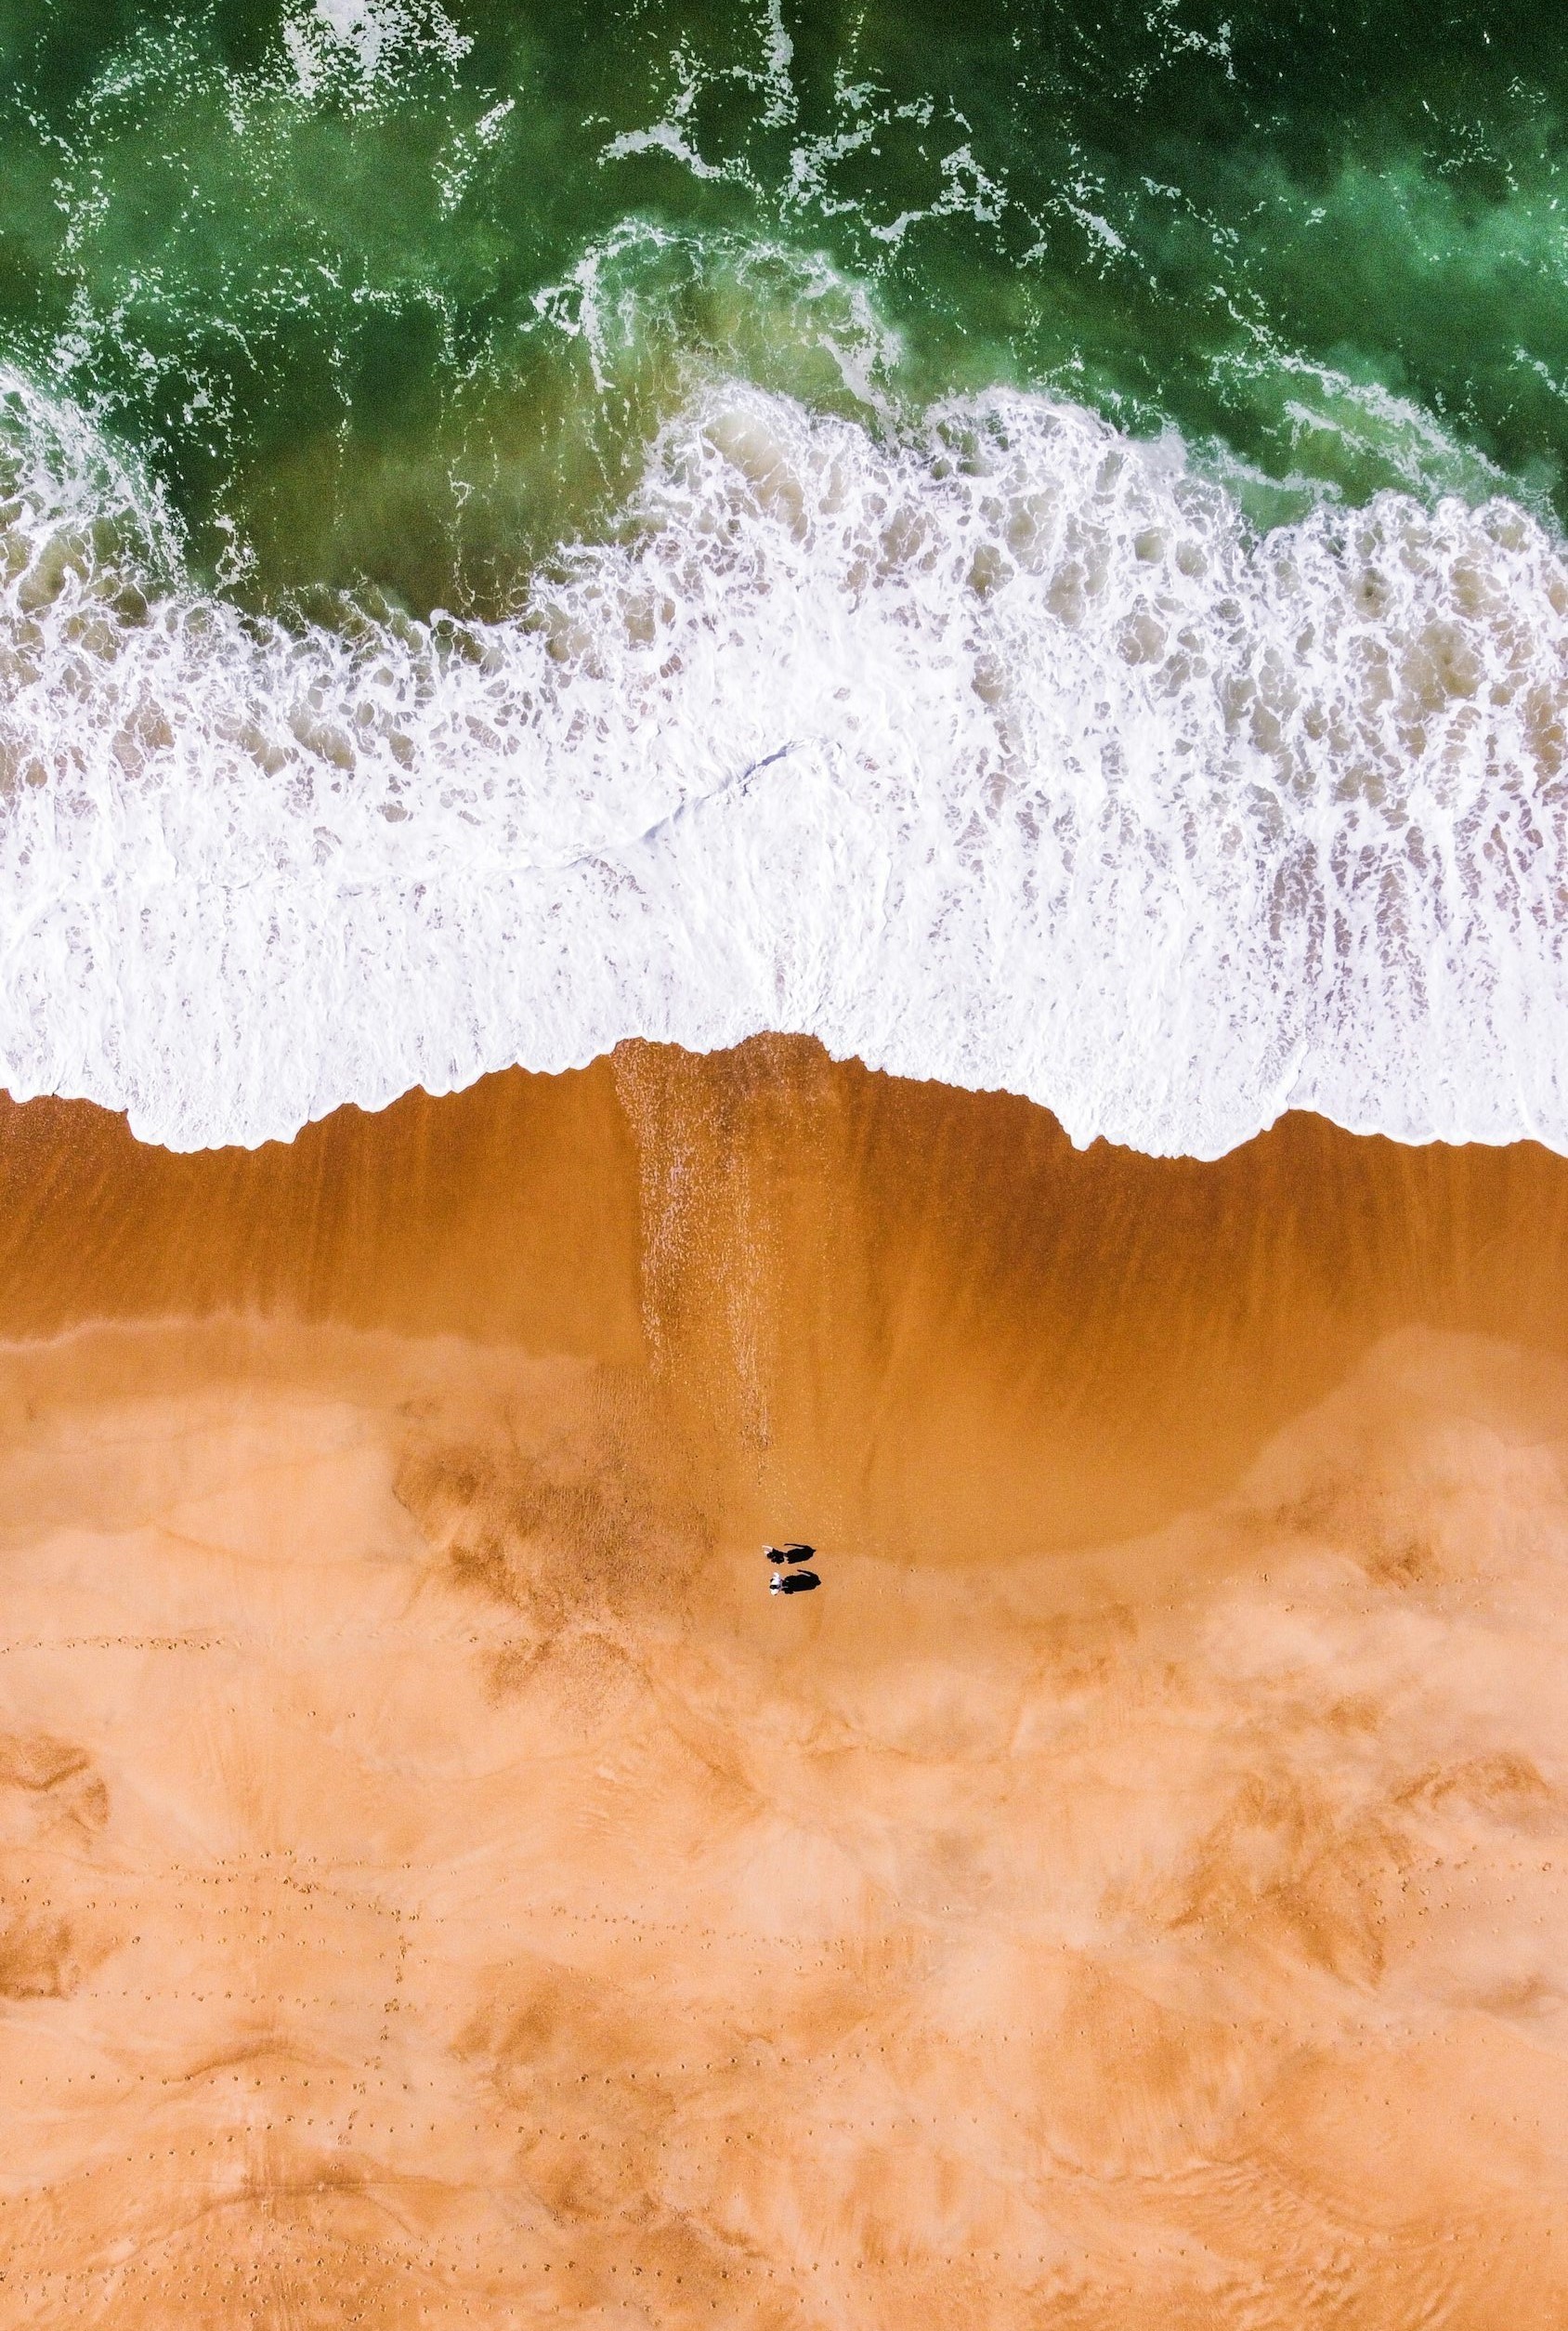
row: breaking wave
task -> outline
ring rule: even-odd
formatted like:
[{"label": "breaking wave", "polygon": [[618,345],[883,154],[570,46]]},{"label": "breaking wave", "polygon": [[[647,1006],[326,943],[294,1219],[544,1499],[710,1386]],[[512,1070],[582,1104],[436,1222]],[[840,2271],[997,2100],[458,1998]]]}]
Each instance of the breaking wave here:
[{"label": "breaking wave", "polygon": [[333,629],[255,619],[183,581],[178,537],[151,492],[76,413],[8,374],[1,392],[0,1077],[18,1097],[54,1091],[127,1109],[137,1134],[181,1148],[284,1136],[344,1101],[376,1107],[415,1083],[441,1092],[507,1064],[558,1070],[637,1035],[707,1050],[781,1028],[898,1074],[1022,1092],[1051,1107],[1079,1144],[1100,1135],[1155,1153],[1221,1154],[1294,1106],[1403,1138],[1568,1141],[1567,827],[1568,567],[1561,542],[1515,504],[1379,498],[1257,535],[1222,488],[1187,471],[1179,442],[1132,443],[1079,408],[1003,390],[940,408],[916,432],[882,438],[745,386],[708,387],[664,430],[615,540],[572,553],[516,619],[487,624],[358,609]]}]

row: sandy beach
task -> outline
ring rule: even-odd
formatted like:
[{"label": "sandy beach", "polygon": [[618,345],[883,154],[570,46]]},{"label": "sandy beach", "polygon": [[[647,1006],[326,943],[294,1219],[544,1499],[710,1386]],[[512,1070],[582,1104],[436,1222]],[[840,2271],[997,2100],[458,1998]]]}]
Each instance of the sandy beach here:
[{"label": "sandy beach", "polygon": [[[812,1046],[772,1040],[710,1061],[638,1047],[576,1077],[497,1079],[462,1096],[334,1118],[286,1147],[175,1159],[78,1104],[7,1109],[0,1382],[0,2092],[7,2097],[0,2321],[19,2324],[906,2324],[1150,2326],[1547,2323],[1568,2303],[1562,1949],[1568,1923],[1568,1382],[1561,1236],[1568,1165],[1536,1150],[1403,1150],[1296,1119],[1217,1166],[1074,1150],[1038,1109],[835,1068]],[[821,1593],[770,1599],[760,1539],[794,1533],[820,1547]]]}]

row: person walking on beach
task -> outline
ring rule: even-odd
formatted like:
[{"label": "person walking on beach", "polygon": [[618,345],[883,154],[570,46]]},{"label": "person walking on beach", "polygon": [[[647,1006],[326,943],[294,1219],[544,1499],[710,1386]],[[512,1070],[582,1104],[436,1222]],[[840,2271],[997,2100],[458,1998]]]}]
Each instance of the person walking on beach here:
[{"label": "person walking on beach", "polygon": [[807,1564],[815,1554],[816,1549],[801,1541],[788,1541],[778,1545],[768,1544],[764,1550],[768,1562],[777,1566],[790,1566],[786,1575],[775,1575],[768,1582],[772,1593],[798,1593],[815,1590],[822,1583],[817,1574],[809,1569],[796,1566]]}]

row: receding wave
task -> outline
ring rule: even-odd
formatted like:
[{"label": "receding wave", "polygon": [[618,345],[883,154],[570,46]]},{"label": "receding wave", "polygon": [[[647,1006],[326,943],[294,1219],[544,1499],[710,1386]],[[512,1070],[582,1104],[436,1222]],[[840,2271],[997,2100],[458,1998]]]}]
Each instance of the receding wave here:
[{"label": "receding wave", "polygon": [[615,539],[574,554],[515,619],[489,624],[361,610],[331,630],[261,621],[182,583],[177,538],[153,497],[76,414],[8,379],[3,539],[0,1075],[18,1097],[52,1090],[126,1109],[139,1134],[181,1148],[284,1136],[338,1104],[460,1086],[505,1063],[557,1069],[639,1035],[707,1051],[764,1028],[799,1031],[895,1073],[1024,1093],[1051,1107],[1078,1143],[1101,1135],[1156,1153],[1220,1154],[1294,1106],[1405,1138],[1568,1141],[1568,839],[1563,810],[1568,572],[1561,542],[1514,504],[1379,498],[1257,536],[1219,486],[1185,470],[1178,443],[1134,444],[1078,408],[1003,390],[938,408],[916,434],[882,439],[744,386],[704,389],[662,434]]}]

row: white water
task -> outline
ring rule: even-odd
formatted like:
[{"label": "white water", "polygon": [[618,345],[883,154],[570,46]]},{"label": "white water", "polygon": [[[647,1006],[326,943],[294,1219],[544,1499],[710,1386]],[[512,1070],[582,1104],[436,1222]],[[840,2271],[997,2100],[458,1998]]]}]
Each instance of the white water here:
[{"label": "white water", "polygon": [[1130,447],[1079,410],[1000,393],[950,411],[903,451],[746,388],[709,392],[659,445],[626,542],[588,555],[518,622],[285,635],[188,590],[156,505],[81,423],[13,381],[0,399],[12,470],[0,520],[0,1082],[125,1107],[138,1135],[182,1147],[282,1136],[346,1100],[376,1107],[416,1082],[445,1091],[508,1063],[555,1070],[638,1034],[709,1050],[764,1028],[804,1031],[889,1071],[1031,1094],[1084,1143],[1098,1133],[1155,1152],[1222,1153],[1293,1106],[1406,1138],[1539,1138],[1568,1151],[1568,840],[1564,806],[1568,572],[1561,545],[1510,504],[1423,509],[1399,495],[1253,539],[1220,490],[1185,477],[1174,451]]}]

